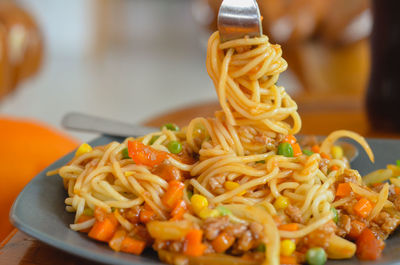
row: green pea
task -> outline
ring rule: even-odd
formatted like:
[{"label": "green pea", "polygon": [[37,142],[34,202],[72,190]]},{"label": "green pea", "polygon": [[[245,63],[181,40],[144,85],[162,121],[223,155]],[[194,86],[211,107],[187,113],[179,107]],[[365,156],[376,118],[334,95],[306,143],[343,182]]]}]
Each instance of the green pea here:
[{"label": "green pea", "polygon": [[86,208],[83,210],[83,214],[87,216],[93,216],[94,214],[94,210],[90,208]]},{"label": "green pea", "polygon": [[263,243],[262,243],[256,247],[255,250],[258,252],[265,252],[266,250],[266,245]]},{"label": "green pea", "polygon": [[129,159],[130,158],[128,148],[124,148],[124,150],[123,148],[121,152],[122,156],[122,159]]},{"label": "green pea", "polygon": [[111,211],[113,212],[117,209],[115,207],[111,207]]},{"label": "green pea", "polygon": [[169,142],[167,147],[170,152],[174,154],[177,154],[181,152],[182,150],[182,144],[178,141],[171,141]]},{"label": "green pea", "polygon": [[333,221],[336,223],[338,223],[339,217],[338,212],[335,207],[332,207],[331,210],[333,214]]},{"label": "green pea", "polygon": [[278,154],[281,155],[285,156],[286,157],[293,157],[293,149],[291,145],[289,143],[285,142],[284,143],[280,143],[278,147]]},{"label": "green pea", "polygon": [[396,160],[396,164],[399,168],[400,166],[400,160]]},{"label": "green pea", "polygon": [[325,253],[324,249],[323,249],[319,247],[314,247],[316,248],[311,248],[307,251],[306,256],[306,260],[308,264],[313,265],[322,265],[326,263],[327,259],[326,253]]},{"label": "green pea", "polygon": [[161,136],[157,135],[154,135],[151,139],[149,143],[151,145],[153,145],[156,140]]},{"label": "green pea", "polygon": [[175,124],[172,123],[168,123],[166,124],[161,127],[161,129],[165,127],[167,129],[173,131],[179,131],[179,127]]},{"label": "green pea", "polygon": [[258,163],[265,164],[265,160],[260,160],[258,161],[255,162]]},{"label": "green pea", "polygon": [[315,153],[310,150],[306,149],[305,149],[301,152],[304,152],[302,153],[308,156],[310,156]]},{"label": "green pea", "polygon": [[223,206],[218,206],[217,209],[220,213],[222,216],[230,215],[232,214],[230,210]]}]

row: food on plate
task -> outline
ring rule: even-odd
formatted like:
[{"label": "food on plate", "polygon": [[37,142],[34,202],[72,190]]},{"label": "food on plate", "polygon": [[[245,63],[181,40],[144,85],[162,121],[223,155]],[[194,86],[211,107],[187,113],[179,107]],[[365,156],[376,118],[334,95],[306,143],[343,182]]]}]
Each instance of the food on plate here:
[{"label": "food on plate", "polygon": [[[217,31],[208,39],[207,70],[214,83],[222,110],[216,112],[214,117],[193,119],[187,126],[181,129],[174,124],[167,124],[158,131],[138,138],[128,138],[122,143],[112,142],[104,146],[81,145],[73,158],[68,164],[49,174],[59,173],[68,192],[65,202],[67,211],[76,213],[71,229],[86,233],[90,238],[107,243],[114,250],[140,255],[145,248],[153,248],[164,262],[175,264],[291,264],[307,263],[315,265],[324,264],[327,259],[348,259],[355,255],[364,260],[378,259],[384,247],[384,241],[399,224],[400,181],[393,176],[400,175],[400,167],[393,165],[389,166],[384,175],[379,171],[367,176],[365,183],[357,170],[352,169],[340,146],[334,144],[339,138],[347,137],[359,142],[373,162],[374,156],[367,142],[358,134],[343,130],[333,132],[321,142],[309,138],[301,142],[296,136],[302,126],[297,106],[282,86],[277,85],[279,74],[287,68],[280,46],[269,43],[267,36],[240,39],[221,43]],[[385,183],[388,178],[392,183]]]}]

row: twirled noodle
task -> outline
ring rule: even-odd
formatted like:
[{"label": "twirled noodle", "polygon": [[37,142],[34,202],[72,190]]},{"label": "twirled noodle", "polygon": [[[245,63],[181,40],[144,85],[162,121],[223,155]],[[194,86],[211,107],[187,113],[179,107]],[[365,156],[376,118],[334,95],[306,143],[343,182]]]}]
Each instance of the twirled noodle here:
[{"label": "twirled noodle", "polygon": [[[73,230],[83,230],[95,225],[94,217],[81,223],[80,218],[88,210],[101,210],[110,214],[115,207],[114,215],[122,230],[139,237],[137,227],[143,227],[143,220],[137,221],[139,211],[151,211],[157,220],[164,221],[174,217],[174,210],[162,200],[169,194],[172,181],[177,181],[184,186],[181,198],[187,210],[180,216],[196,228],[202,228],[214,219],[222,205],[230,210],[229,222],[249,226],[254,222],[261,224],[263,231],[262,242],[266,244],[264,264],[279,264],[280,254],[280,241],[286,238],[304,240],[309,236],[332,225],[333,207],[346,211],[346,206],[356,200],[352,193],[366,198],[375,204],[367,221],[377,218],[382,211],[394,212],[394,204],[388,200],[389,188],[387,183],[378,193],[365,186],[359,173],[349,168],[348,160],[342,156],[331,157],[334,142],[341,137],[350,137],[362,145],[373,162],[374,157],[366,141],[360,135],[344,130],[333,132],[323,141],[319,151],[305,155],[301,152],[286,155],[281,149],[283,143],[290,144],[293,153],[297,143],[293,135],[300,131],[301,125],[296,103],[292,100],[283,87],[276,84],[280,73],[287,68],[280,46],[269,43],[268,37],[246,38],[221,43],[216,31],[209,39],[206,64],[208,73],[214,83],[222,110],[216,112],[214,117],[197,117],[181,130],[169,125],[156,132],[137,138],[127,138],[123,143],[113,142],[93,149],[76,156],[66,165],[56,171],[62,178],[69,195],[65,202],[67,211],[75,211],[75,224],[70,225]],[[196,212],[190,196],[194,193],[205,199],[210,212]],[[350,182],[349,196],[337,197],[335,192],[339,183]],[[288,231],[278,228],[281,223],[295,222],[299,227],[298,231]],[[133,143],[141,144],[143,149],[136,155],[127,149]],[[157,246],[173,245],[177,248],[182,242],[177,239]],[[181,144],[181,150],[172,150],[170,144]],[[156,154],[160,154],[165,158],[158,163]],[[292,209],[296,214],[288,212],[285,207]],[[151,162],[142,162],[145,156]],[[247,250],[253,251],[256,245]]]}]

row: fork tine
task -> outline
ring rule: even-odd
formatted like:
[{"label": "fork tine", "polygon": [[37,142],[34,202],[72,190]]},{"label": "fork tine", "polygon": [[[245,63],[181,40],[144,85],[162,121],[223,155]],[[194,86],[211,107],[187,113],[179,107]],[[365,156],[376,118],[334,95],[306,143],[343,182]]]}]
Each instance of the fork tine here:
[{"label": "fork tine", "polygon": [[221,5],[219,10],[218,17],[218,29],[220,33],[220,37],[222,42],[235,39],[242,38],[245,36],[253,37],[257,37],[262,35],[261,17],[258,5],[255,0],[224,0]]}]

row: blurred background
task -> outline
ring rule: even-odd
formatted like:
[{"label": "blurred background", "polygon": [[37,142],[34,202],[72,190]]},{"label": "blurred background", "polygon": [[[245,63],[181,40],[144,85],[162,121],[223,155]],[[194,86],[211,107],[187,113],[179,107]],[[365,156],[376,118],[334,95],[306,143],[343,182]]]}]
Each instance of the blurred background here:
[{"label": "blurred background", "polygon": [[[3,54],[0,69],[0,115],[35,119],[60,129],[60,122],[63,115],[70,111],[78,111],[128,122],[137,123],[169,110],[204,102],[215,101],[216,95],[205,68],[206,41],[211,32],[216,30],[216,17],[221,0],[71,0],[67,1],[33,0],[3,1],[0,6],[1,46]],[[311,103],[315,106],[319,101],[322,108],[361,108],[370,67],[368,39],[372,24],[368,0],[258,0],[263,18],[264,32],[270,36],[271,41],[282,45],[284,58],[289,62],[289,70],[284,73],[279,82],[299,101],[300,109],[306,110]],[[92,134],[69,132],[77,139],[86,141],[93,138]],[[327,94],[331,100],[326,105]]]}]

